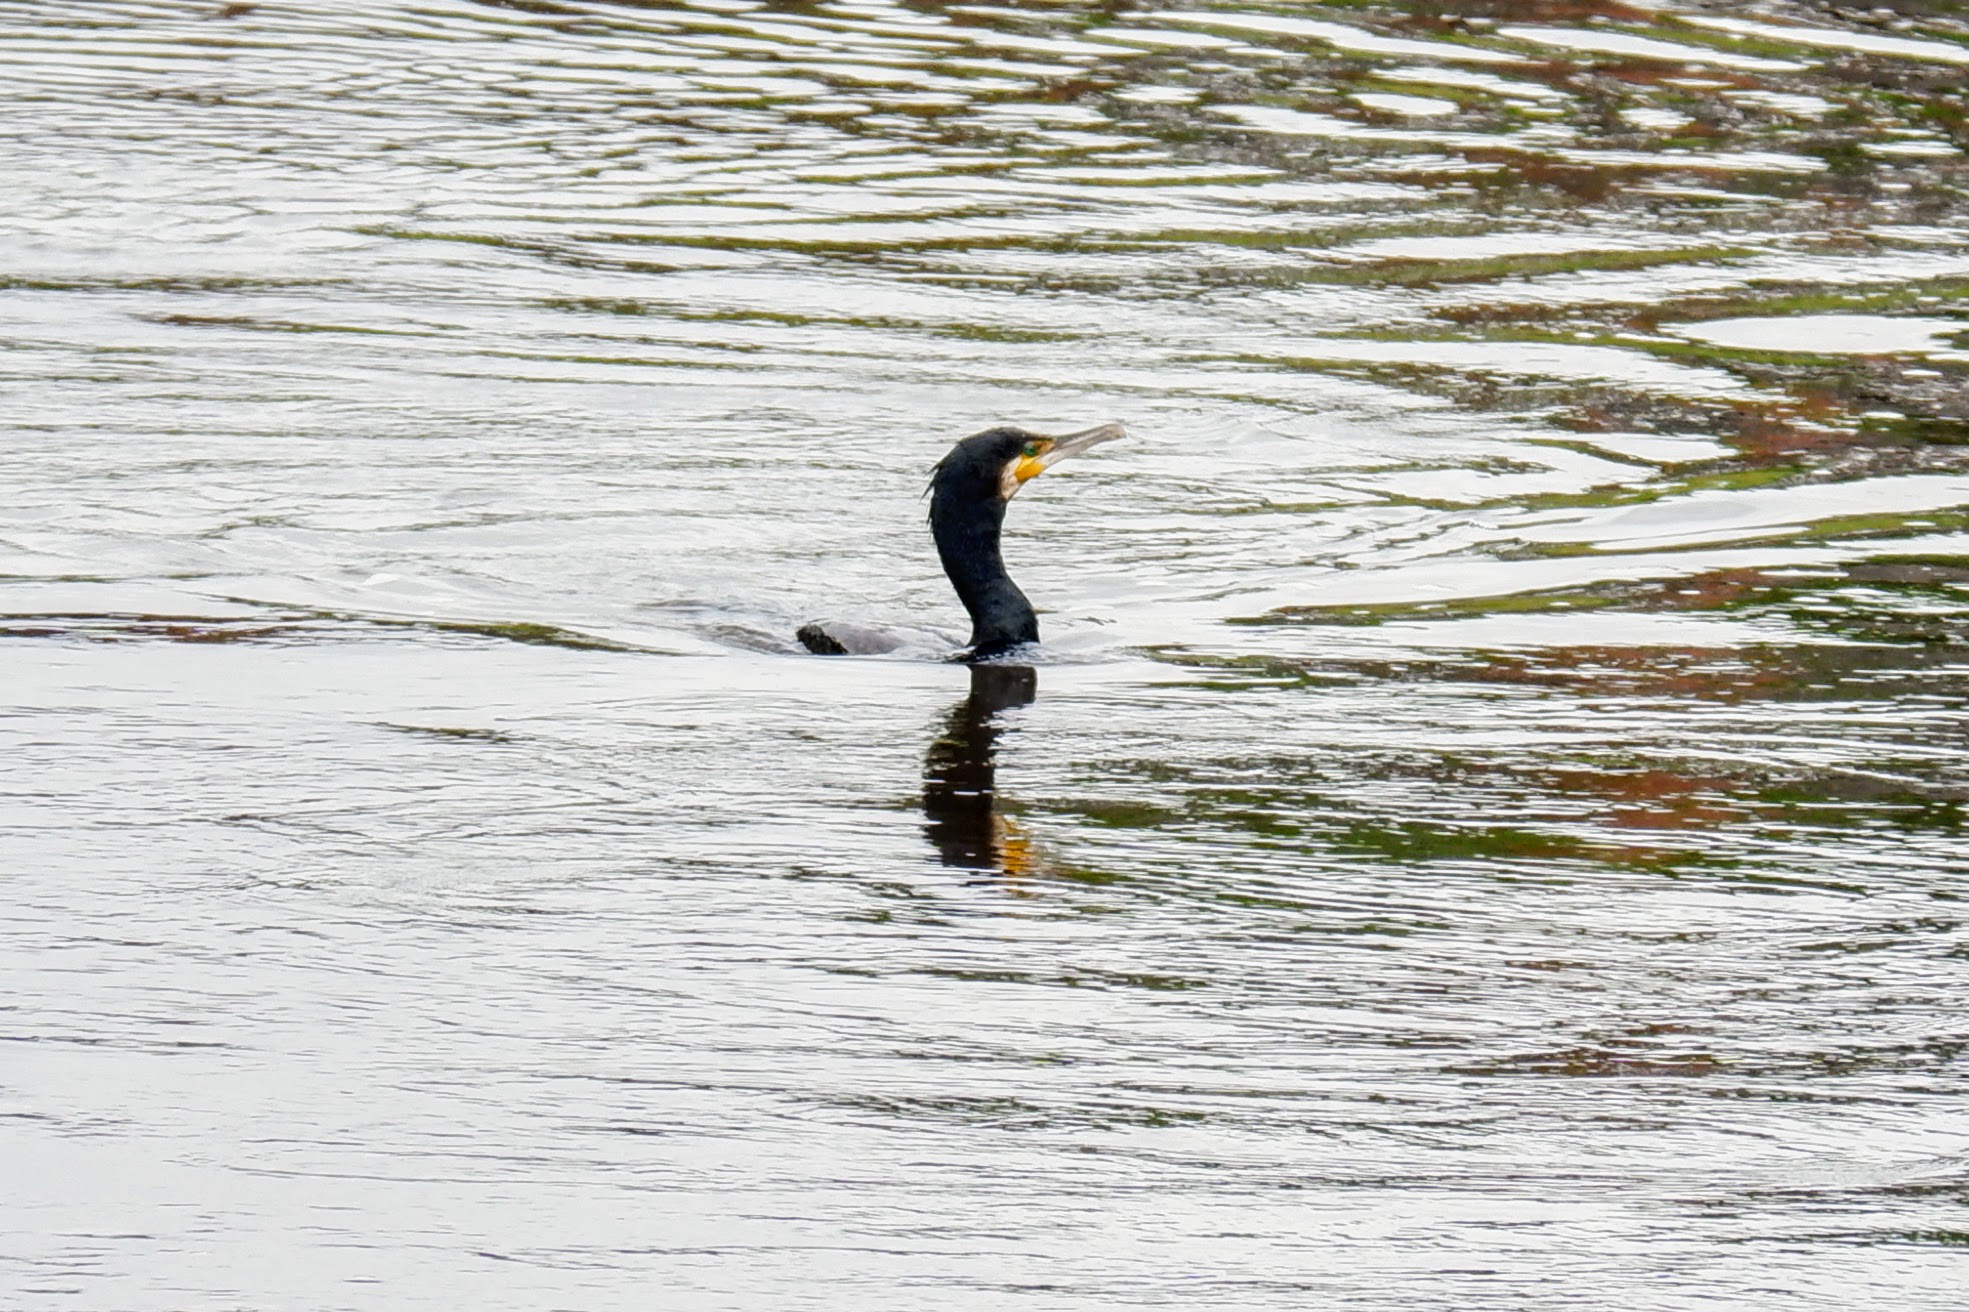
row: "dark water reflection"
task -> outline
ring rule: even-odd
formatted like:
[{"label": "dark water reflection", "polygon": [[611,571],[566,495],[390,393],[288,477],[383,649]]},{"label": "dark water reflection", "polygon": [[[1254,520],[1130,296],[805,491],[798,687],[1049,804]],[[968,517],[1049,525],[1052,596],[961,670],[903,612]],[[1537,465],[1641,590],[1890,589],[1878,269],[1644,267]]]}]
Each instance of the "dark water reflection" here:
[{"label": "dark water reflection", "polygon": [[[19,0],[0,4],[8,124],[0,269],[0,1161],[0,1303],[7,1307],[960,1308],[1949,1309],[1969,1275],[1964,759],[1969,720],[1968,30],[1959,6],[1675,3],[1017,4]],[[1006,551],[1049,636],[1029,668],[801,657],[791,634],[811,617],[962,632],[923,529],[923,477],[951,439],[1004,419],[1048,429],[1103,418],[1136,436],[1021,493]]]},{"label": "dark water reflection", "polygon": [[996,758],[1002,711],[1032,704],[1038,691],[1037,671],[1029,666],[991,663],[970,666],[970,692],[950,713],[941,735],[932,743],[924,762],[923,808],[927,835],[945,866],[1023,874],[1019,839],[1008,831],[1008,821],[999,813],[996,783]]}]

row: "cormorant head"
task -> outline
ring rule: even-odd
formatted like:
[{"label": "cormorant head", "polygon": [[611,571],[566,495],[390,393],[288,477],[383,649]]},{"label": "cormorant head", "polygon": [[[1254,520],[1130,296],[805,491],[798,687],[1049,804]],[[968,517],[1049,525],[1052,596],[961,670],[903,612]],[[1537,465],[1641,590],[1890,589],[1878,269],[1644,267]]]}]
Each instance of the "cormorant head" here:
[{"label": "cormorant head", "polygon": [[972,619],[971,659],[984,659],[1038,640],[1038,620],[1028,600],[1006,574],[1000,551],[1000,532],[1007,503],[1025,483],[1061,459],[1126,434],[1119,424],[1108,424],[1055,438],[1014,427],[997,427],[961,440],[938,464],[931,483],[930,527],[945,571]]},{"label": "cormorant head", "polygon": [[937,464],[931,486],[936,499],[1007,503],[1026,482],[1061,460],[1101,443],[1126,436],[1122,425],[1111,423],[1065,435],[1049,436],[1010,426],[995,427],[962,440]]}]

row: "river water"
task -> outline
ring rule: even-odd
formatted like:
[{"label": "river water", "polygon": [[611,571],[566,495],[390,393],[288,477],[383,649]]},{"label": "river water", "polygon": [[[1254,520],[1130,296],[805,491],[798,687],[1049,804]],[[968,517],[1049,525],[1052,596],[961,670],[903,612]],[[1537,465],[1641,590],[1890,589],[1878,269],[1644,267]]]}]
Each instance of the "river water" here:
[{"label": "river water", "polygon": [[[755,2],[0,2],[0,341],[0,778],[1,1289],[16,1308],[950,1308],[1957,1309],[1969,1279],[1969,854],[1962,843],[1969,575],[1969,28],[1954,5],[1462,4]],[[1003,421],[1059,432],[1113,419],[1132,433],[1038,480],[1011,507],[1007,556],[1046,626],[1029,668],[803,655],[791,633],[814,617],[964,631],[922,526],[925,473],[954,438]]]}]

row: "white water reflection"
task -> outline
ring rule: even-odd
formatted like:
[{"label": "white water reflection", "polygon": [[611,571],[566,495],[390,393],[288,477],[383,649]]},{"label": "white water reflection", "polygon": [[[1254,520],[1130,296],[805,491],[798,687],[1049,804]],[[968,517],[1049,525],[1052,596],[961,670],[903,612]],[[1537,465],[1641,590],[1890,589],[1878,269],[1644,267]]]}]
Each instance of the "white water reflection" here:
[{"label": "white water reflection", "polygon": [[1883,354],[1908,353],[1948,359],[1969,359],[1969,352],[1950,347],[1951,340],[1969,332],[1969,320],[1914,316],[1846,315],[1837,314],[1739,318],[1671,327],[1676,334],[1731,348],[1809,353]]},{"label": "white water reflection", "polygon": [[1767,39],[1816,48],[1873,53],[1908,59],[1960,64],[1969,62],[1969,48],[1944,41],[1910,39],[1906,37],[1802,24],[1772,24],[1731,17],[1691,13],[1684,20],[1695,26],[1739,36]]},{"label": "white water reflection", "polygon": [[1321,43],[1349,53],[1398,56],[1434,60],[1496,64],[1523,63],[1525,56],[1477,46],[1409,40],[1379,36],[1352,25],[1286,16],[1218,10],[1202,11],[1154,11],[1142,16],[1172,23],[1188,23]]},{"label": "white water reflection", "polygon": [[1498,28],[1499,37],[1569,50],[1675,62],[1693,67],[1714,66],[1763,72],[1793,72],[1809,66],[1800,62],[1765,58],[1732,51],[1688,45],[1619,32],[1515,25]]}]

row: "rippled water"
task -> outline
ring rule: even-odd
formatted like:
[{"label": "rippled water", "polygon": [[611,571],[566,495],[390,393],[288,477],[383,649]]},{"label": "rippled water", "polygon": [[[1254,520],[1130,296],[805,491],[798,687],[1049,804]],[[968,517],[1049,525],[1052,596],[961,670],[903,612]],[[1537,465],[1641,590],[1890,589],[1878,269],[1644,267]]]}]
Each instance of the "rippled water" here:
[{"label": "rippled water", "polygon": [[[1,158],[0,617],[4,755],[0,1286],[19,1307],[1437,1308],[1959,1307],[1969,1266],[1964,773],[1969,401],[1969,31],[1959,7],[1546,3],[1156,7],[851,3],[15,3],[0,4],[10,148]],[[1058,431],[1109,419],[1134,433],[1034,484],[1013,507],[1008,552],[1047,633],[1034,670],[798,655],[791,632],[812,617],[964,631],[922,526],[924,474],[953,438],[1004,420]]]}]

